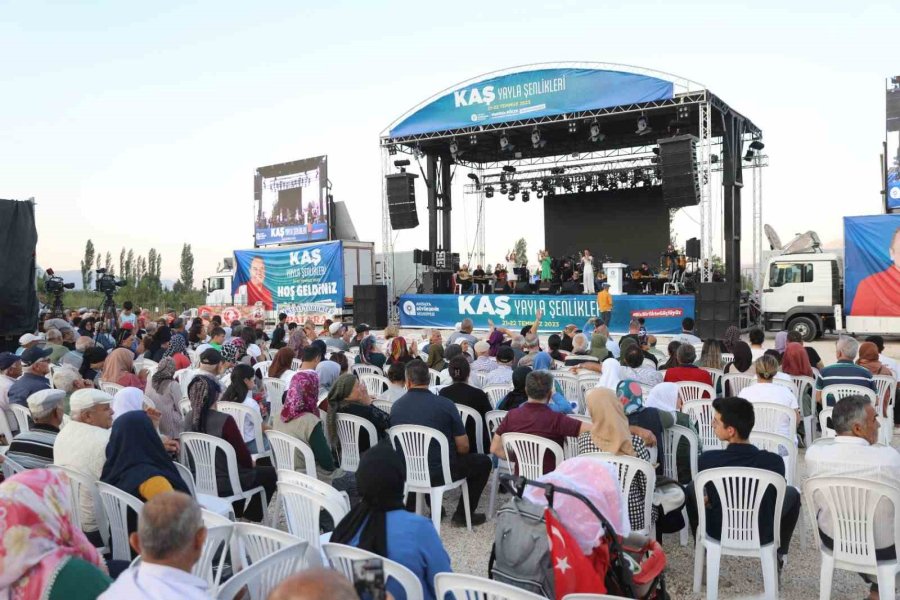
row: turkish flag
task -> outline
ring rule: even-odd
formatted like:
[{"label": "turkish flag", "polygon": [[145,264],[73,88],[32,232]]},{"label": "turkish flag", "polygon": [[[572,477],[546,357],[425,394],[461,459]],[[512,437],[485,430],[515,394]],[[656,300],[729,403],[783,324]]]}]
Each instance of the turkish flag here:
[{"label": "turkish flag", "polygon": [[606,593],[606,589],[603,578],[595,568],[595,562],[583,554],[576,541],[555,516],[551,509],[545,509],[545,517],[554,577],[555,599],[560,600],[565,596],[574,593]]}]

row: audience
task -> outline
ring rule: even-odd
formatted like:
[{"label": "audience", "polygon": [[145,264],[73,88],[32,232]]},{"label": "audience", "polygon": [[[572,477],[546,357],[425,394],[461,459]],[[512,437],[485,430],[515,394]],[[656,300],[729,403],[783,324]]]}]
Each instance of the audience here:
[{"label": "audience", "polygon": [[895,378],[900,377],[900,369],[898,369],[898,361],[888,356],[884,352],[885,349],[883,336],[878,335],[867,336],[865,341],[874,343],[879,353],[879,361],[891,370]]},{"label": "audience", "polygon": [[146,386],[145,394],[155,405],[160,414],[159,423],[159,432],[171,439],[178,439],[184,428],[184,421],[180,406],[182,399],[182,394],[179,382],[174,379],[176,368],[175,360],[171,357],[165,357],[159,362],[158,366],[151,379],[150,384]]},{"label": "audience", "polygon": [[49,356],[52,350],[32,347],[24,351],[19,357],[22,368],[22,374],[9,388],[7,394],[8,403],[26,406],[28,398],[33,394],[40,391],[50,389],[50,384],[46,377],[50,369]]},{"label": "audience", "polygon": [[49,357],[51,363],[58,364],[60,360],[65,354],[69,353],[69,349],[62,345],[62,335],[58,329],[48,329],[45,334],[47,342],[44,348],[50,348],[52,352]]},{"label": "audience", "polygon": [[[358,441],[359,453],[362,454],[378,441],[387,437],[387,431],[391,425],[391,416],[373,405],[365,385],[354,376],[349,374],[340,377],[329,392],[327,399],[329,410],[327,422],[328,432],[328,440],[332,449],[340,456],[341,443],[337,433],[337,414],[343,413],[363,418],[371,423],[375,428],[377,435],[377,440],[369,440],[369,435],[365,430],[361,430]],[[403,364],[398,362],[391,366]]]},{"label": "audience", "polygon": [[387,373],[388,385],[387,389],[379,396],[379,399],[394,402],[406,394],[405,379],[405,365],[401,364],[395,364],[390,366]]},{"label": "audience", "polygon": [[497,363],[495,359],[490,356],[490,345],[485,341],[479,341],[474,345],[474,349],[476,358],[470,365],[471,371],[473,375],[477,373],[488,374],[497,368]]},{"label": "audience", "polygon": [[474,325],[471,319],[466,318],[460,323],[459,330],[450,334],[447,341],[447,345],[454,344],[458,344],[463,340],[467,341],[470,346],[474,346],[478,340],[472,333]]},{"label": "audience", "polygon": [[[701,356],[697,365],[702,368],[722,369],[722,357],[721,346],[717,339],[707,339],[703,344],[701,352]],[[733,352],[733,347],[727,351]],[[737,342],[741,341],[738,338]]]},{"label": "audience", "polygon": [[[470,372],[470,365],[462,356],[458,356],[450,361],[449,372],[453,383],[440,389],[440,395],[450,399],[456,404],[469,407],[477,411],[480,415],[482,434],[481,447],[487,449],[490,443],[485,416],[492,408],[490,400],[486,393],[481,389],[469,384]],[[476,437],[476,424],[469,418],[465,423],[466,433],[468,437],[470,450],[478,447],[478,441]],[[512,357],[510,351],[509,356],[510,363]],[[509,347],[501,350],[510,350]],[[500,371],[502,367],[494,371]]]},{"label": "audience", "polygon": [[793,330],[788,332],[787,338],[788,346],[792,343],[797,343],[801,345],[808,356],[808,360],[812,367],[821,370],[824,366],[821,358],[817,351],[812,346],[804,346],[803,343],[802,337],[799,332]]},{"label": "audience", "polygon": [[360,600],[353,585],[343,574],[334,569],[318,568],[311,568],[290,576],[278,585],[269,596],[268,600],[318,600],[325,598],[332,600]]},{"label": "audience", "polygon": [[[512,367],[515,356],[511,347],[507,346],[502,346],[497,350],[495,368],[487,373],[484,379],[484,386],[493,385],[509,385],[512,380]],[[472,381],[473,385],[476,382]],[[475,363],[471,366],[474,367]]]},{"label": "audience", "polygon": [[822,390],[829,385],[846,384],[858,385],[876,391],[877,389],[871,372],[864,367],[854,364],[860,344],[852,337],[841,335],[836,344],[836,363],[824,367],[816,381],[816,402],[822,406],[831,406],[834,402],[834,397],[822,398]]},{"label": "audience", "polygon": [[[218,402],[232,402],[247,407],[257,415],[260,421],[263,420],[260,406],[254,397],[254,371],[252,367],[244,364],[238,364],[233,369],[230,375],[230,384],[221,395]],[[241,427],[243,439],[251,454],[256,454],[264,450],[265,440],[256,438],[256,429],[254,421],[251,417],[244,417]],[[271,428],[263,422],[261,428],[263,432]]]},{"label": "audience", "polygon": [[664,364],[660,367],[660,370],[667,370],[678,366],[677,353],[682,344],[680,342],[673,340],[667,346],[668,357]]},{"label": "audience", "polygon": [[290,384],[292,378],[295,373],[292,369],[292,365],[293,361],[296,356],[293,350],[288,347],[282,347],[277,352],[268,368],[268,372],[267,377],[272,378],[281,379],[286,385]]},{"label": "audience", "polygon": [[91,337],[83,336],[79,336],[75,342],[75,349],[63,355],[59,360],[59,364],[62,366],[71,366],[77,370],[81,367],[83,360],[84,353],[89,349],[95,345],[94,341]]},{"label": "audience", "polygon": [[754,403],[771,403],[781,405],[794,411],[794,418],[789,420],[785,419],[778,427],[778,431],[771,431],[794,441],[796,440],[796,429],[800,419],[799,404],[793,389],[784,385],[774,383],[774,379],[778,372],[779,366],[777,360],[773,357],[764,355],[755,361],[755,370],[757,378],[757,382],[743,388],[737,396]]},{"label": "audience", "polygon": [[712,381],[711,374],[707,371],[695,365],[696,355],[695,348],[689,343],[684,343],[677,348],[676,354],[677,366],[668,368],[665,373],[664,381],[674,383],[685,381],[692,381],[706,384],[712,386]]},{"label": "audience", "polygon": [[396,363],[405,364],[413,358],[407,346],[406,339],[400,335],[390,340],[390,346],[389,355],[386,360],[387,364],[394,364]]},{"label": "audience", "polygon": [[357,337],[359,340],[359,354],[357,357],[357,363],[372,365],[378,367],[379,369],[383,367],[386,361],[385,355],[379,352],[377,348],[376,338],[372,335],[369,335],[369,326],[364,323],[356,327]]},{"label": "audience", "polygon": [[[752,360],[754,361],[764,354],[763,344],[765,340],[765,333],[760,327],[754,327],[750,329],[749,334],[750,345]],[[734,354],[734,349],[732,349],[730,353]]]},{"label": "audience", "polygon": [[682,320],[682,332],[672,338],[674,342],[677,341],[683,345],[698,345],[702,344],[702,340],[693,333],[695,323],[693,318],[688,317]]},{"label": "audience", "polygon": [[744,341],[739,341],[734,344],[733,349],[733,361],[725,366],[724,373],[728,374],[735,373],[748,373],[752,368],[754,359],[753,354],[749,346]]},{"label": "audience", "polygon": [[125,387],[134,387],[144,390],[146,384],[147,370],[142,369],[138,375],[133,374],[133,354],[130,350],[121,347],[112,351],[106,358],[101,376],[102,381],[119,385]]},{"label": "audience", "polygon": [[872,342],[863,342],[859,347],[857,365],[864,367],[873,375],[884,375],[894,377],[893,372],[885,365],[880,362],[878,347]]},{"label": "audience", "polygon": [[624,379],[632,379],[651,388],[663,382],[663,374],[656,369],[648,365],[644,366],[645,355],[639,346],[630,346],[623,355],[624,366],[619,369],[620,377]]},{"label": "audience", "polygon": [[26,469],[34,469],[45,468],[53,464],[55,443],[64,415],[62,403],[65,397],[65,391],[50,389],[46,389],[34,393],[29,396],[27,402],[33,423],[30,427],[29,431],[20,433],[14,437],[6,453],[6,457],[13,460]]},{"label": "audience", "polygon": [[528,375],[533,371],[530,367],[524,367],[520,366],[513,371],[512,382],[513,388],[498,404],[496,409],[509,411],[520,406],[528,400],[525,388]]}]

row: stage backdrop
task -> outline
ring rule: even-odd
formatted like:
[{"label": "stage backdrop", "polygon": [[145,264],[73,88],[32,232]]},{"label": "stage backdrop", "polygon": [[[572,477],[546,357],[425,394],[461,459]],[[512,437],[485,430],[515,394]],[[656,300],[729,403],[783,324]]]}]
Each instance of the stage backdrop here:
[{"label": "stage backdrop", "polygon": [[900,214],[855,217],[844,217],[845,269],[844,303],[846,314],[853,316],[900,316]]},{"label": "stage backdrop", "polygon": [[642,261],[647,261],[652,268],[658,268],[660,256],[665,251],[669,241],[669,214],[662,197],[662,187],[656,186],[647,188],[567,194],[544,198],[545,247],[552,256],[566,256],[589,249],[594,257],[595,269],[599,269],[604,255],[609,255],[613,262],[622,262],[637,268]]},{"label": "stage backdrop", "polygon": [[238,250],[234,251],[236,268],[233,286],[233,294],[242,285],[247,285],[247,299],[249,306],[261,301],[267,310],[273,310],[275,305],[296,304],[326,304],[343,308],[344,297],[343,256],[342,243],[337,241],[306,245],[299,249],[281,248],[275,249]]},{"label": "stage backdrop", "polygon": [[[489,327],[488,320],[492,319],[495,325],[517,331],[534,322],[538,309],[543,312],[540,331],[557,332],[569,324],[582,328],[588,318],[598,316],[596,297],[591,295],[446,295],[403,295],[400,299],[400,321],[402,327],[427,327],[452,328],[465,318],[471,318],[476,328],[485,329]],[[682,319],[694,316],[694,296],[658,296],[618,295],[614,297],[614,306],[610,330],[623,333],[628,331],[628,324],[632,317],[644,317],[648,334],[675,334],[680,332]]]}]

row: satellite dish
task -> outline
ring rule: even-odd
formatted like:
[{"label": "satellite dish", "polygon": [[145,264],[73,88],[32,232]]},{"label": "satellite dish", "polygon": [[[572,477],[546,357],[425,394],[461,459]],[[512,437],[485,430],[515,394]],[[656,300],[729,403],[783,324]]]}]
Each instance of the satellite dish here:
[{"label": "satellite dish", "polygon": [[227,257],[223,259],[223,265],[224,269],[222,270],[233,270],[234,268],[234,262],[232,257]]},{"label": "satellite dish", "polygon": [[783,250],[784,254],[795,254],[816,253],[820,252],[821,243],[819,237],[815,232],[810,230],[798,236],[786,245]]},{"label": "satellite dish", "polygon": [[769,242],[770,246],[770,250],[782,250],[782,244],[778,235],[773,228],[769,225],[765,223],[764,228],[765,234]]}]

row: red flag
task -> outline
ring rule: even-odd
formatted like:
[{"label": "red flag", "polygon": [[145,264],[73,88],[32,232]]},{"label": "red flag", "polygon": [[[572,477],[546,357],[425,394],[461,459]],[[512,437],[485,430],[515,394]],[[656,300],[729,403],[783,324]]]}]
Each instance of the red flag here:
[{"label": "red flag", "polygon": [[577,593],[605,593],[606,589],[603,578],[594,568],[592,561],[583,554],[576,541],[558,520],[550,509],[545,509],[545,517],[552,565],[554,577],[555,599],[560,600],[568,594]]}]

